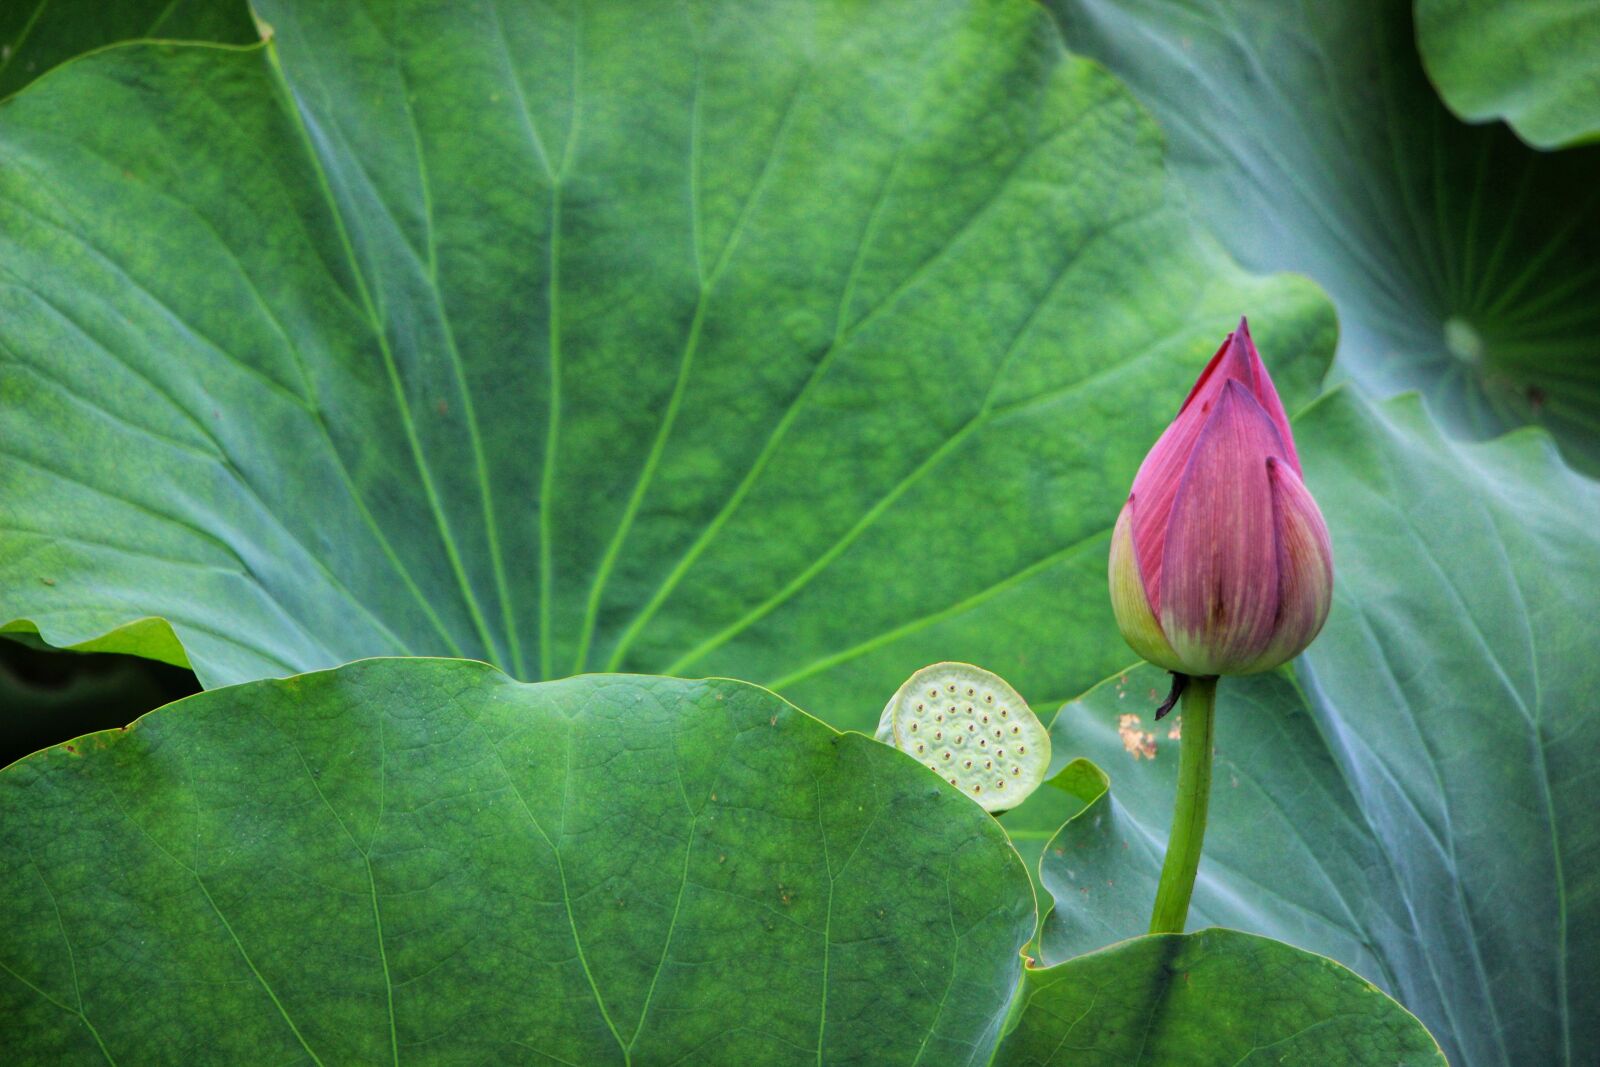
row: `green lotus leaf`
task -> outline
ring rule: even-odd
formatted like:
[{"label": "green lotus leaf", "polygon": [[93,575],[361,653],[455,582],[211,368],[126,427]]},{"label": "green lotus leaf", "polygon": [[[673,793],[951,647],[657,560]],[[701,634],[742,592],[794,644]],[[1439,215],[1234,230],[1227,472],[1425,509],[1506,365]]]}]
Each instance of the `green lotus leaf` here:
[{"label": "green lotus leaf", "polygon": [[1032,699],[1078,693],[1126,660],[1103,594],[1105,541],[1137,463],[1224,332],[1246,311],[1287,399],[1303,403],[1323,375],[1334,337],[1331,308],[1304,279],[1248,277],[1188,224],[1166,181],[1157,126],[1099,65],[1067,55],[1047,14],[1027,2],[456,5],[409,3],[305,5],[265,0],[256,9],[274,40],[254,50],[138,44],[85,57],[40,80],[0,109],[0,620],[35,628],[54,646],[107,648],[190,662],[207,687],[386,654],[467,655],[531,680],[598,669],[734,675],[774,685],[837,724],[869,729],[888,694],[915,668],[950,657],[986,664]]},{"label": "green lotus leaf", "polygon": [[[128,722],[150,709],[193,690],[193,684],[167,665],[129,657],[63,655],[44,648],[28,649],[26,636],[0,642],[0,721],[0,765],[70,735]],[[68,59],[125,39],[150,38],[242,43],[257,40],[245,3],[222,0],[44,0],[0,5],[0,99]],[[169,659],[182,660],[175,642]]]},{"label": "green lotus leaf", "polygon": [[[1336,959],[1394,993],[1395,977],[1371,931],[1397,928],[1405,905],[1365,821],[1292,680],[1281,674],[1228,679],[1220,688],[1220,715],[1209,829],[1188,927],[1224,926],[1264,934]],[[1171,816],[1182,718],[1175,714],[1155,723],[1152,714],[1168,683],[1165,673],[1148,665],[1121,673],[1062,709],[1053,727],[1057,745],[1073,756],[1061,773],[1087,805],[1046,844],[1039,870],[1043,888],[1056,905],[1043,920],[1040,960],[1052,965],[1141,933],[1148,928]]]},{"label": "green lotus leaf", "polygon": [[1491,0],[1417,0],[1415,13],[1418,46],[1430,77],[1451,109],[1468,121],[1505,120],[1527,143],[1546,150],[1600,138],[1600,9],[1586,0],[1541,0],[1537,3],[1496,3]]},{"label": "green lotus leaf", "polygon": [[608,675],[523,684],[484,664],[441,660],[370,660],[332,671],[205,692],[157,711],[126,730],[95,734],[30,757],[0,773],[0,1024],[10,1062],[227,1063],[960,1063],[987,1058],[1005,1019],[1035,915],[1023,866],[990,815],[908,758],[858,734],[839,734],[766,691],[742,683]]},{"label": "green lotus leaf", "polygon": [[[1377,407],[1339,389],[1294,422],[1308,481],[1330,524],[1336,559],[1336,601],[1324,632],[1288,675],[1224,679],[1219,689],[1213,807],[1189,925],[1223,924],[1285,940],[1346,964],[1417,1012],[1457,1064],[1581,1064],[1600,1042],[1600,989],[1586,963],[1600,952],[1600,829],[1588,782],[1600,732],[1591,697],[1600,687],[1590,607],[1600,596],[1600,486],[1566,468],[1544,435],[1530,430],[1484,445],[1445,439],[1413,396]],[[1061,710],[1052,727],[1056,760],[1084,759],[1086,809],[1045,847],[1040,878],[1058,902],[1043,924],[1041,955],[1054,962],[1145,931],[1170,819],[1181,723],[1151,721],[1166,675],[1146,667],[1112,679]]]},{"label": "green lotus leaf", "polygon": [[95,49],[126,40],[148,38],[245,44],[258,39],[245,3],[225,0],[118,0],[114,4],[98,0],[21,0],[0,6],[0,97],[7,96],[62,62]]},{"label": "green lotus leaf", "polygon": [[1221,1065],[1314,1064],[1320,1067],[1447,1067],[1443,1054],[1420,1022],[1396,1002],[1340,964],[1271,939],[1224,929],[1211,929],[1192,934],[1143,936],[1048,969],[1028,971],[1016,1028],[1009,1034],[994,1061],[1005,1067],[1165,1067],[1169,1065]]},{"label": "green lotus leaf", "polygon": [[[1418,388],[1453,433],[1486,437],[1529,422],[1549,426],[1571,462],[1600,474],[1600,193],[1600,147],[1550,155],[1532,150],[1503,127],[1466,127],[1442,105],[1424,73],[1414,43],[1410,0],[1358,0],[1307,7],[1270,0],[1049,0],[1070,47],[1103,60],[1150,107],[1172,139],[1171,162],[1202,218],[1242,263],[1257,270],[1300,270],[1327,289],[1339,309],[1341,332],[1336,372],[1384,395]],[[1545,3],[1492,4],[1507,21],[1536,22]]]}]

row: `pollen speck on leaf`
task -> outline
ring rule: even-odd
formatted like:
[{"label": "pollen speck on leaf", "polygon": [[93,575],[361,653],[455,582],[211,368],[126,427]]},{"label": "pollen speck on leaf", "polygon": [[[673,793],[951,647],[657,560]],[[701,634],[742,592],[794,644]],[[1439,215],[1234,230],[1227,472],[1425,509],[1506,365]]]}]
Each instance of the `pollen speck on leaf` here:
[{"label": "pollen speck on leaf", "polygon": [[1141,758],[1154,759],[1157,751],[1154,733],[1140,729],[1141,720],[1137,714],[1122,714],[1118,720],[1118,732],[1125,749],[1135,761]]}]

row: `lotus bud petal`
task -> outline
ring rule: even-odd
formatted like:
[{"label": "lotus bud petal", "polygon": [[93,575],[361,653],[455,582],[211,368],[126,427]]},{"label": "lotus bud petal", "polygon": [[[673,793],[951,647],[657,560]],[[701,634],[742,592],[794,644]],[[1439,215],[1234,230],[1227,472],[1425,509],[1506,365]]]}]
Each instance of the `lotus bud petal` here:
[{"label": "lotus bud petal", "polygon": [[1140,656],[1173,672],[1198,676],[1256,673],[1277,667],[1307,647],[1321,629],[1332,599],[1331,545],[1324,519],[1304,483],[1286,414],[1242,319],[1203,371],[1177,415],[1143,461],[1113,533],[1109,572],[1113,609],[1124,637]]}]

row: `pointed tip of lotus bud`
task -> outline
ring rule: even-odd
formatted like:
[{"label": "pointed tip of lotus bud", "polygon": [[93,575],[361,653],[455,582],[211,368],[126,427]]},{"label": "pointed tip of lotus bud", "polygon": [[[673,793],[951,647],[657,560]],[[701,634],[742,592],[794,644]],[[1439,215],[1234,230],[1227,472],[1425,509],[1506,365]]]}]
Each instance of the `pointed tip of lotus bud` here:
[{"label": "pointed tip of lotus bud", "polygon": [[1186,407],[1209,381],[1211,388],[1203,390],[1209,395],[1213,390],[1219,392],[1228,380],[1236,380],[1246,386],[1277,427],[1284,440],[1287,460],[1298,474],[1301,470],[1298,457],[1289,428],[1287,415],[1270,375],[1250,333],[1247,317],[1241,315],[1238,326],[1230,333],[1191,391]]}]

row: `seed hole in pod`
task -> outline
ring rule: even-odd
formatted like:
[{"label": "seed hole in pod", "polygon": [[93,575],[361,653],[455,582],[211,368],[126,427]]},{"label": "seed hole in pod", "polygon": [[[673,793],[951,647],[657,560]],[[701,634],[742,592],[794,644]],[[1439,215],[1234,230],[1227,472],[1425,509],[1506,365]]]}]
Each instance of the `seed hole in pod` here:
[{"label": "seed hole in pod", "polygon": [[931,770],[937,770],[935,763],[930,762],[925,765]]},{"label": "seed hole in pod", "polygon": [[916,706],[916,712],[920,714],[925,711],[925,704],[919,702]]},{"label": "seed hole in pod", "polygon": [[985,694],[985,703],[993,703],[993,694]]},{"label": "seed hole in pod", "polygon": [[942,755],[942,757],[945,761],[949,761],[953,758],[953,754],[950,750],[946,750]]},{"label": "seed hole in pod", "polygon": [[997,757],[1003,757],[1005,753],[1003,749],[998,749],[994,750]]},{"label": "seed hole in pod", "polygon": [[988,715],[983,715],[980,720],[983,724],[987,724],[991,721]]},{"label": "seed hole in pod", "polygon": [[1005,783],[1004,779],[998,779],[996,782],[996,788],[1002,789],[1005,787]]},{"label": "seed hole in pod", "polygon": [[966,691],[967,695],[970,697],[975,695],[975,689],[970,687]]},{"label": "seed hole in pod", "polygon": [[986,760],[984,764],[985,769],[992,769],[992,761]]},{"label": "seed hole in pod", "polygon": [[1014,766],[1012,772],[1013,776],[1020,776],[1020,766]]},{"label": "seed hole in pod", "polygon": [[947,686],[947,691],[952,693],[956,691],[956,686],[952,683]]},{"label": "seed hole in pod", "polygon": [[973,785],[973,793],[977,794],[981,793],[981,785]]},{"label": "seed hole in pod", "polygon": [[980,738],[979,743],[980,747],[987,747],[987,740]]},{"label": "seed hole in pod", "polygon": [[951,705],[948,710],[950,715],[954,716],[958,713],[958,709],[956,705]]},{"label": "seed hole in pod", "polygon": [[969,760],[964,761],[964,767],[970,769],[973,765],[973,761]]},{"label": "seed hole in pod", "polygon": [[957,779],[953,777],[949,779],[950,784],[955,785],[957,784]]},{"label": "seed hole in pod", "polygon": [[964,744],[964,735],[957,734],[953,739],[953,743],[958,746]]},{"label": "seed hole in pod", "polygon": [[943,714],[935,715],[935,721],[942,723],[943,719]]},{"label": "seed hole in pod", "polygon": [[1002,707],[1000,710],[1000,717],[1004,718],[1008,717],[1008,710]]},{"label": "seed hole in pod", "polygon": [[966,712],[970,717],[974,712],[974,708],[970,705],[965,708]]},{"label": "seed hole in pod", "polygon": [[1003,732],[998,729],[994,731],[994,735],[997,740],[1003,740]]},{"label": "seed hole in pod", "polygon": [[942,730],[939,731],[936,731],[934,735],[936,740],[943,740]]},{"label": "seed hole in pod", "polygon": [[976,732],[976,724],[969,723],[968,728],[969,733],[972,732]]},{"label": "seed hole in pod", "polygon": [[915,733],[918,730],[919,724],[913,721],[910,725],[910,730]]},{"label": "seed hole in pod", "polygon": [[1015,725],[1014,725],[1011,732],[1015,735],[1020,733],[1020,727]]},{"label": "seed hole in pod", "polygon": [[919,742],[916,746],[916,752],[920,754],[924,752],[926,746],[922,743]]},{"label": "seed hole in pod", "polygon": [[1025,745],[1017,745],[1017,752],[1020,754],[1026,754],[1027,749]]}]

